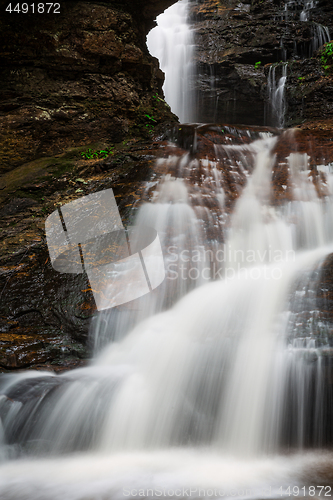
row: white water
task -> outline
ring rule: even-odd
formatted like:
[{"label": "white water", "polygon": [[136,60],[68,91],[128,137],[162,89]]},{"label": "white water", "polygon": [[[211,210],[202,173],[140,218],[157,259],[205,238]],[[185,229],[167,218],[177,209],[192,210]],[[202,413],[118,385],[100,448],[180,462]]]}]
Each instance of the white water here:
[{"label": "white water", "polygon": [[[283,19],[289,21],[292,19],[299,20],[303,22],[311,22],[312,12],[318,5],[318,0],[290,0],[284,3]],[[312,42],[306,54],[302,52],[299,54],[296,46],[294,55],[302,57],[312,57],[312,56],[316,50],[326,43],[330,42],[330,37],[329,28],[313,22],[311,26],[312,34]]]},{"label": "white water", "polygon": [[281,66],[272,65],[270,66],[267,85],[268,85],[268,93],[269,97],[270,109],[272,117],[273,124],[278,127],[282,128],[284,125],[286,108],[285,91],[285,87],[287,80],[287,70],[288,64],[284,63],[282,66],[282,73],[281,77],[277,81],[276,74],[276,69]]},{"label": "white water", "polygon": [[[70,372],[59,377],[44,373],[21,374],[10,377],[3,384],[0,408],[5,436],[20,436],[18,440],[36,459],[12,461],[0,467],[0,499],[112,499],[131,495],[130,490],[154,490],[148,495],[157,498],[161,489],[182,491],[192,487],[195,498],[198,489],[221,489],[216,498],[237,488],[240,498],[267,498],[267,488],[277,499],[279,486],[301,485],[307,469],[324,467],[329,457],[319,455],[279,457],[288,422],[295,427],[289,446],[303,449],[311,421],[307,407],[312,403],[316,415],[313,444],[323,445],[321,431],[324,425],[323,402],[320,391],[323,382],[321,366],[322,348],[309,331],[295,330],[293,298],[301,296],[295,283],[333,249],[332,234],[333,220],[332,192],[328,199],[319,200],[309,176],[307,155],[293,154],[289,157],[289,181],[294,200],[279,208],[270,205],[271,179],[276,138],[259,139],[250,145],[225,147],[231,157],[232,150],[237,151],[235,164],[244,157],[243,169],[249,169],[248,156],[254,160],[255,168],[235,207],[227,235],[228,258],[224,263],[225,278],[196,287],[168,311],[156,314],[139,324],[124,338],[105,349],[90,367]],[[188,181],[166,177],[158,188],[154,214],[146,204],[137,219],[155,225],[162,237],[171,229],[173,245],[180,251],[204,241],[195,228],[198,219],[190,205]],[[2,444],[2,455],[5,460],[19,451],[9,441]],[[199,167],[185,156],[179,166],[181,172]],[[315,400],[308,389],[315,368],[318,388]],[[290,388],[297,397],[296,410],[286,406]],[[188,224],[195,224],[185,247],[181,238]],[[221,201],[221,186],[210,194]],[[207,163],[207,180],[216,167]],[[333,184],[332,176],[328,173],[328,186]],[[52,456],[37,460],[40,453]],[[317,361],[309,365],[308,356]],[[186,493],[171,496],[188,497]]]},{"label": "white water", "polygon": [[302,11],[300,15],[300,20],[303,21],[308,21],[310,17],[310,14],[311,10],[315,8],[317,4],[317,1],[311,0],[306,0],[304,2]]},{"label": "white water", "polygon": [[194,113],[193,89],[191,87],[191,83],[194,70],[193,58],[194,48],[193,36],[190,28],[187,22],[189,4],[189,0],[181,0],[167,9],[163,14],[157,17],[157,22],[158,26],[151,30],[147,38],[147,44],[151,54],[159,59],[161,69],[165,72],[165,82],[163,88],[166,100],[170,106],[172,111],[179,117],[181,123],[192,122]]},{"label": "white water", "polygon": [[21,464],[21,474],[17,476],[17,470],[9,465],[1,470],[0,486],[3,500],[21,500],[25,499],[42,500],[69,500],[143,498],[239,498],[254,499],[283,498],[282,490],[286,492],[288,485],[298,488],[302,497],[301,487],[306,483],[303,477],[320,479],[319,471],[330,466],[331,456],[324,454],[297,454],[291,457],[272,457],[258,458],[251,461],[234,459],[228,456],[223,457],[219,453],[202,450],[188,449],[145,453],[141,452],[123,453],[107,456],[88,454],[49,461],[27,462]]},{"label": "white water", "polygon": [[294,19],[304,21],[309,21],[311,17],[311,11],[317,7],[318,1],[316,0],[287,0],[284,4],[283,18],[286,20]]}]

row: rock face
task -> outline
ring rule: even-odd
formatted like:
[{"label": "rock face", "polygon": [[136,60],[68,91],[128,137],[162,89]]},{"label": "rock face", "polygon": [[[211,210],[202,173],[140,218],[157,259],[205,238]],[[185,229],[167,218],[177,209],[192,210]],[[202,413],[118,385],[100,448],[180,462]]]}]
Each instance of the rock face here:
[{"label": "rock face", "polygon": [[303,1],[259,0],[200,0],[191,4],[191,19],[196,38],[198,67],[197,84],[199,103],[197,114],[198,121],[274,125],[278,124],[269,98],[268,79],[270,66],[276,65],[275,80],[277,85],[282,72],[282,61],[288,61],[286,91],[286,125],[298,124],[305,120],[332,117],[333,111],[331,100],[332,77],[326,74],[319,55],[316,51],[323,42],[328,40],[327,29],[333,31],[333,7],[331,2],[325,0],[313,2],[314,8],[305,8],[311,3]]},{"label": "rock face", "polygon": [[60,13],[5,12],[8,2],[0,1],[0,215],[1,219],[0,274],[0,369],[14,369],[51,364],[53,368],[76,364],[88,356],[87,346],[89,321],[96,308],[85,275],[61,275],[53,270],[49,260],[44,231],[45,218],[59,206],[83,195],[112,187],[124,221],[130,208],[140,196],[136,194],[149,172],[159,145],[153,142],[155,137],[163,137],[164,129],[177,120],[163,99],[162,87],[164,76],[159,68],[158,61],[149,54],[145,42],[147,32],[154,24],[154,17],[174,2],[170,0],[128,0],[103,2],[85,1],[61,1]]},{"label": "rock face", "polygon": [[[89,323],[96,310],[86,275],[62,275],[55,272],[50,264],[45,240],[44,225],[46,217],[58,207],[79,197],[107,188],[113,188],[124,221],[128,218],[130,208],[141,198],[156,155],[168,155],[165,129],[178,121],[164,101],[162,92],[163,76],[156,59],[149,55],[145,42],[146,34],[153,26],[156,15],[175,2],[171,0],[153,0],[67,1],[61,3],[60,14],[4,12],[8,2],[0,1],[0,213],[1,220],[0,245],[0,371],[51,365],[55,369],[82,364],[88,355]],[[271,65],[276,64],[276,80],[282,75],[281,59],[289,59],[286,95],[289,124],[302,124],[303,128],[316,128],[315,120],[325,118],[328,131],[325,136],[313,134],[314,140],[323,140],[329,151],[332,110],[331,73],[323,68],[320,52],[312,53],[314,21],[328,26],[333,30],[331,0],[321,0],[309,15],[312,20],[300,22],[297,9],[284,15],[284,2],[276,0],[197,0],[191,3],[191,19],[196,35],[198,72],[195,79],[198,101],[198,121],[258,124],[274,124],[269,113],[267,82]],[[230,211],[240,191],[229,172],[225,172]],[[289,194],[281,189],[285,172],[276,170],[275,202],[281,203]],[[209,130],[198,145],[204,148],[216,132]],[[179,154],[183,154],[188,145],[186,138]]]}]

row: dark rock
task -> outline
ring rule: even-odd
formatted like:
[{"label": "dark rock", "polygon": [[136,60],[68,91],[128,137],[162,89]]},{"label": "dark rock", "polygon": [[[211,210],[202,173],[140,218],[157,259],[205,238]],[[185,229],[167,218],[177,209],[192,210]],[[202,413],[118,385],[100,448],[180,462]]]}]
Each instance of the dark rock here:
[{"label": "dark rock", "polygon": [[[154,17],[174,2],[170,0],[132,0],[99,2],[82,0],[61,2],[60,14],[6,13],[7,2],[0,0],[0,146],[1,153],[0,174],[0,213],[2,221],[0,235],[0,366],[4,371],[43,365],[57,369],[74,365],[88,356],[87,340],[90,318],[97,311],[85,276],[61,275],[50,267],[45,240],[44,225],[46,217],[60,205],[86,194],[112,186],[125,223],[132,205],[141,196],[138,192],[151,167],[150,147],[155,131],[147,129],[145,115],[154,116],[156,132],[161,136],[167,127],[178,120],[163,101],[155,98],[156,94],[162,96],[163,74],[159,68],[158,61],[149,54],[145,41],[147,32],[154,24]],[[113,151],[107,159],[85,159],[81,154],[89,148],[97,152],[108,147]]]},{"label": "dark rock", "polygon": [[[275,125],[274,118],[270,116],[267,85],[268,65],[282,61],[288,61],[288,77],[286,90],[287,110],[286,124],[290,126],[300,123],[305,120],[332,117],[333,113],[331,102],[332,84],[329,77],[325,77],[319,56],[313,59],[313,39],[316,23],[326,26],[332,31],[333,27],[332,4],[328,1],[320,1],[315,9],[311,9],[308,21],[301,21],[299,8],[286,12],[284,8],[285,2],[269,0],[256,0],[239,2],[238,0],[200,0],[192,3],[191,20],[197,46],[196,57],[198,70],[192,85],[197,91],[199,103],[196,120],[204,122],[220,122],[265,125]],[[301,89],[299,77],[304,78],[304,85]],[[262,68],[266,65],[265,74]]]}]

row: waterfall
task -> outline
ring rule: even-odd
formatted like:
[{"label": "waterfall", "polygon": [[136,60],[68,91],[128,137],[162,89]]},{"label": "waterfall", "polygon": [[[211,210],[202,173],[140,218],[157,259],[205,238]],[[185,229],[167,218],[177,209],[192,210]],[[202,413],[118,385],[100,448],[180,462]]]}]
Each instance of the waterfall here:
[{"label": "waterfall", "polygon": [[157,27],[151,30],[147,38],[148,47],[152,55],[158,58],[160,63],[161,68],[165,73],[165,81],[163,89],[167,103],[170,105],[171,109],[179,118],[182,123],[194,121],[194,108],[192,82],[194,70],[193,57],[194,49],[194,45],[192,32],[187,22],[189,4],[189,0],[181,0],[167,9],[163,14],[157,17]]},{"label": "waterfall", "polygon": [[300,14],[300,20],[303,21],[308,21],[309,19],[311,10],[315,8],[317,4],[317,1],[311,0],[305,0],[303,4],[303,8]]},{"label": "waterfall", "polygon": [[284,3],[284,8],[282,12],[282,19],[289,20],[293,19],[303,21],[309,21],[311,17],[311,11],[317,7],[318,1],[316,0],[289,0]]},{"label": "waterfall", "polygon": [[[4,377],[1,386],[0,411],[2,426],[1,456],[5,463],[0,466],[0,496],[4,500],[24,498],[71,499],[100,498],[111,499],[142,494],[156,498],[160,491],[180,491],[179,496],[186,499],[186,489],[224,492],[239,489],[239,498],[257,498],[268,487],[272,498],[279,498],[279,488],[302,483],[302,476],[316,464],[325,467],[325,455],[315,454],[299,455],[304,447],[325,445],[329,436],[333,411],[327,378],[331,340],[323,325],[318,336],[320,312],[316,304],[315,294],[321,262],[333,249],[333,178],[329,168],[320,167],[328,193],[321,199],[313,183],[308,154],[292,153],[280,163],[287,164],[290,201],[278,206],[271,203],[273,169],[277,169],[275,151],[280,139],[269,133],[239,142],[240,132],[224,127],[224,143],[217,140],[214,160],[188,154],[158,160],[156,167],[162,174],[150,202],[142,205],[137,218],[137,228],[148,223],[158,231],[164,249],[167,280],[159,298],[148,298],[149,306],[142,317],[138,315],[129,331],[105,346],[90,365],[58,376],[44,372],[22,373]],[[236,178],[242,176],[247,181],[229,216],[225,210],[227,202],[225,168]],[[297,451],[288,457],[280,455],[285,448]]]},{"label": "waterfall", "polygon": [[[286,108],[285,93],[285,87],[287,79],[287,68],[288,64],[286,63],[281,66],[271,65],[269,69],[268,82],[267,81],[271,118],[272,122],[275,126],[280,127],[284,126]],[[277,80],[276,73],[276,69],[282,67],[282,73],[281,77]]]},{"label": "waterfall", "polygon": [[[284,3],[284,9],[281,15],[282,19],[287,21],[294,20],[298,20],[304,22],[311,22],[311,23],[312,39],[310,45],[305,52],[307,57],[311,57],[318,48],[330,41],[330,37],[329,28],[318,23],[312,22],[311,21],[312,11],[317,8],[318,2],[317,0],[290,0]],[[294,55],[301,57],[304,57],[304,48],[300,51],[295,46]],[[282,60],[286,60],[286,56]]]},{"label": "waterfall", "polygon": [[[287,79],[287,64],[282,66],[282,75],[278,81],[276,79],[276,65],[270,66],[267,84],[268,88],[268,94],[270,114],[270,120],[273,125],[280,127],[284,126],[286,108],[285,93],[285,86]],[[284,3],[284,8],[281,14],[281,19],[288,21],[294,20],[298,21],[307,22],[311,21],[311,11],[316,8],[318,3],[316,0],[289,0]],[[315,51],[330,40],[329,28],[315,22],[311,22],[311,31],[312,35],[310,43],[307,43],[305,49],[303,45],[300,49],[297,45],[294,41],[293,57],[312,57]],[[285,62],[288,58],[288,52],[284,45],[283,35],[280,41],[281,58]]]},{"label": "waterfall", "polygon": [[[0,500],[120,500],[124,498],[205,498],[251,500],[273,498],[330,496],[332,480],[333,411],[332,388],[332,326],[325,314],[330,308],[318,299],[327,257],[333,253],[333,164],[319,165],[311,144],[297,143],[297,132],[280,130],[284,123],[287,64],[270,66],[268,83],[273,119],[280,129],[198,125],[178,125],[174,140],[155,163],[154,177],[147,182],[147,202],[141,205],[134,221],[139,235],[147,225],[156,230],[163,250],[166,279],[157,289],[120,308],[99,312],[91,327],[91,335],[96,354],[88,366],[58,375],[44,370],[2,375],[0,382]],[[191,34],[186,23],[188,1],[182,0],[167,11],[149,41],[166,72],[165,97],[182,121],[192,119],[189,87]]]}]

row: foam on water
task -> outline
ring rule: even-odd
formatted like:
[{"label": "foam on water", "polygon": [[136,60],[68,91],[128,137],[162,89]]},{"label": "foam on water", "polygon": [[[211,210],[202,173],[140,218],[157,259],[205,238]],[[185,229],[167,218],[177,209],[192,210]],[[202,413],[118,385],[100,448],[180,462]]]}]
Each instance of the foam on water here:
[{"label": "foam on water", "polygon": [[[297,308],[302,308],[303,291],[291,293],[298,280],[312,271],[332,249],[332,231],[325,231],[326,227],[333,226],[332,194],[319,200],[309,175],[307,155],[293,154],[289,156],[290,182],[294,200],[282,208],[270,205],[271,180],[276,138],[267,137],[245,146],[226,146],[230,156],[233,147],[237,158],[244,158],[244,169],[254,162],[254,170],[236,204],[226,236],[230,255],[237,254],[236,260],[226,259],[223,279],[203,284],[199,281],[189,294],[187,288],[178,293],[181,298],[170,310],[161,312],[161,305],[153,299],[151,309],[132,331],[103,349],[90,367],[73,371],[58,377],[48,373],[25,373],[4,378],[0,403],[3,431],[2,456],[5,462],[10,457],[29,455],[37,457],[26,462],[23,458],[0,466],[0,493],[2,499],[37,498],[119,498],[122,488],[223,488],[252,488],[256,492],[239,496],[243,498],[261,498],[258,488],[273,487],[286,485],[292,475],[293,485],[297,485],[308,456],[281,458],[284,446],[301,449],[308,443],[310,431],[312,445],[319,446],[325,444],[324,379],[322,348],[328,346],[323,337],[321,346],[310,329],[305,333],[297,327]],[[195,230],[199,219],[190,204],[189,185],[185,179],[165,177],[157,188],[153,203],[143,206],[138,217],[138,224],[149,221],[159,232],[164,246],[170,236],[177,251],[204,243],[207,236]],[[181,172],[199,167],[189,158],[181,162]],[[211,194],[219,199],[221,184]],[[310,388],[314,380],[316,385],[315,398]],[[190,238],[182,239],[185,230],[190,230]],[[40,461],[36,459],[40,454],[50,456]],[[207,159],[205,165],[207,175],[211,176]],[[171,292],[167,281],[164,293]],[[246,159],[246,152],[251,156],[250,164]]]},{"label": "foam on water", "polygon": [[[272,180],[277,138],[263,134],[261,139],[245,144],[215,145],[215,159],[193,157],[188,153],[181,158],[160,159],[157,168],[164,164],[173,172],[162,175],[150,202],[140,207],[136,227],[148,225],[157,229],[164,250],[167,279],[157,292],[145,297],[125,312],[100,313],[95,328],[96,357],[89,366],[57,376],[51,373],[29,372],[3,377],[0,397],[1,437],[0,500],[104,500],[130,497],[229,498],[254,499],[281,498],[289,485],[300,487],[324,480],[329,485],[331,455],[321,451],[305,453],[304,448],[325,446],[331,432],[332,399],[327,387],[327,368],[331,368],[330,342],[324,324],[318,328],[320,312],[316,304],[316,281],[322,260],[333,251],[333,177],[329,166],[321,165],[327,193],[319,198],[312,178],[307,154],[291,153],[287,160],[289,201],[278,206],[272,202]],[[164,19],[165,41],[162,54],[186,81],[183,69],[191,58],[183,53],[191,46],[186,18],[188,2],[183,0],[172,7]],[[222,151],[234,173],[242,174],[245,184],[230,214],[226,205],[225,172],[219,162]],[[170,97],[176,96],[175,111],[186,121],[186,90],[168,68],[172,83]],[[278,82],[271,71],[272,100],[282,127],[285,71]],[[210,252],[212,259],[192,258]],[[213,265],[220,264],[219,273],[214,273]],[[170,41],[180,44],[177,51]]]}]

